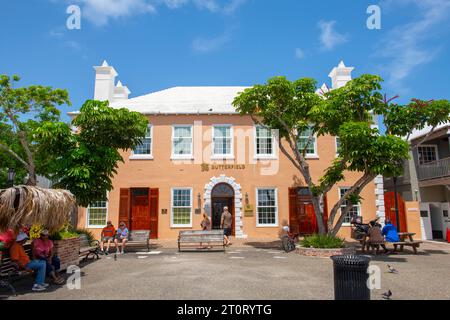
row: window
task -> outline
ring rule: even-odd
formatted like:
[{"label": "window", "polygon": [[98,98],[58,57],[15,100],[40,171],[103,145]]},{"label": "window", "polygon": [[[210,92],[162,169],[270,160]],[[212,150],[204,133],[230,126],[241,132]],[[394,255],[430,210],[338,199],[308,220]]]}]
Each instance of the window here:
[{"label": "window", "polygon": [[339,152],[340,144],[340,139],[339,137],[335,137],[336,149],[336,153],[338,156]]},{"label": "window", "polygon": [[188,188],[177,188],[172,190],[172,227],[192,227],[192,223],[191,219],[192,215],[192,189]]},{"label": "window", "polygon": [[173,148],[172,146],[173,152],[173,158],[192,158],[193,154],[193,149],[192,126],[188,126],[174,126],[173,129]]},{"label": "window", "polygon": [[277,190],[273,188],[257,188],[257,226],[278,226],[278,219],[277,196],[276,194]]},{"label": "window", "polygon": [[310,138],[313,133],[313,130],[311,126],[309,128],[301,132],[300,132],[298,141],[297,146],[300,151],[306,150],[305,154],[308,156],[317,156],[316,140],[316,136],[314,134],[310,141]]},{"label": "window", "polygon": [[233,137],[232,126],[228,125],[219,125],[213,127],[213,156],[224,156],[233,157]]},{"label": "window", "polygon": [[262,127],[263,126],[256,126],[256,137],[255,141],[256,149],[256,156],[258,157],[263,156],[273,156],[274,154],[274,148],[273,143],[274,141],[272,133],[270,129]]},{"label": "window", "polygon": [[107,221],[107,208],[108,204],[107,200],[101,200],[99,201],[95,201],[90,204],[87,209],[87,227],[90,228],[102,228],[106,225]]},{"label": "window", "polygon": [[[354,204],[351,210],[350,210],[344,219],[343,223],[346,224],[350,224],[353,216],[361,216],[360,209],[360,205],[358,204],[355,205]],[[339,195],[341,199],[350,188],[346,187],[343,187],[339,188]],[[341,204],[341,210],[345,209],[345,208],[348,204],[347,200],[342,206]]]},{"label": "window", "polygon": [[432,145],[428,145],[428,146],[423,145],[418,147],[418,151],[419,163],[421,165],[436,161],[438,160],[437,153],[437,146]]},{"label": "window", "polygon": [[133,156],[151,156],[152,154],[152,126],[148,125],[145,137],[142,139],[141,144],[136,147],[133,151]]}]

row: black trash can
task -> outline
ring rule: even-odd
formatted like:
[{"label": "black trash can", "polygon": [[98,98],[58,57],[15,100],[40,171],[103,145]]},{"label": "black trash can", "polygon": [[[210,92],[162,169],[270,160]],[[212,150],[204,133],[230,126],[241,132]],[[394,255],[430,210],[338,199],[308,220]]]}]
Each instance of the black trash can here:
[{"label": "black trash can", "polygon": [[347,255],[341,255],[337,256],[332,256],[334,271],[334,282],[335,300],[370,300],[370,290],[366,283],[370,275],[367,272],[369,266],[370,258],[365,256]]}]

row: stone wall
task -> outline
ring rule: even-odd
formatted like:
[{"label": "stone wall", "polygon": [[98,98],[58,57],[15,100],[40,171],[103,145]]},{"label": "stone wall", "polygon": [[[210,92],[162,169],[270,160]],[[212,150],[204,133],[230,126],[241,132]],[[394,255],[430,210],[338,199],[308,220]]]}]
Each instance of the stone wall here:
[{"label": "stone wall", "polygon": [[80,247],[79,238],[71,238],[67,239],[54,241],[54,252],[61,260],[61,270],[65,270],[68,266],[73,265],[79,265],[79,251]]}]

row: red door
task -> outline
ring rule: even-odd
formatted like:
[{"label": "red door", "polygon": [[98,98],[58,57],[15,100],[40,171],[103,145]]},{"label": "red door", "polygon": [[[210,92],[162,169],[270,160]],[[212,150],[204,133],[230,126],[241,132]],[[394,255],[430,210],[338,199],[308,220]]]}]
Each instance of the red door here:
[{"label": "red door", "polygon": [[[385,211],[386,219],[389,219],[393,225],[397,226],[397,222],[395,208],[395,199],[394,192],[386,192],[384,196],[385,207]],[[405,203],[403,199],[399,193],[397,193],[398,207],[399,211],[400,225],[400,232],[407,232],[406,213],[405,207]]]},{"label": "red door", "polygon": [[150,230],[150,221],[151,223],[150,214],[150,206],[149,195],[150,191],[147,187],[142,189],[131,189],[131,213],[130,230]]},{"label": "red door", "polygon": [[[307,235],[308,234],[313,234],[318,232],[318,226],[313,204],[312,203],[311,195],[308,188],[289,188],[289,224],[291,232]],[[324,212],[325,213],[324,220],[326,226],[327,216],[326,196],[323,201],[325,201]]]}]

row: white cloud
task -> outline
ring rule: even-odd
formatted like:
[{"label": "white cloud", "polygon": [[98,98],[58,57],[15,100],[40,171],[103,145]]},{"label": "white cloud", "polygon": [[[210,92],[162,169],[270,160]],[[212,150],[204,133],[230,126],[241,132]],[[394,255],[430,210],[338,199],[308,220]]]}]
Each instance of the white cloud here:
[{"label": "white cloud", "polygon": [[299,59],[300,60],[304,58],[305,57],[305,53],[302,49],[298,48],[296,48],[295,51],[295,55],[296,59]]},{"label": "white cloud", "polygon": [[127,17],[134,15],[141,14],[155,13],[156,9],[154,5],[147,0],[77,0],[78,4],[82,4],[82,17],[87,19],[98,26],[102,26],[108,24],[109,20]]},{"label": "white cloud", "polygon": [[231,38],[229,34],[230,33],[226,33],[222,35],[217,37],[211,38],[205,38],[199,37],[195,39],[192,43],[192,46],[193,50],[199,53],[207,53],[219,50],[220,49],[227,43],[229,42]]},{"label": "white cloud", "polygon": [[327,21],[321,20],[318,25],[321,31],[320,38],[321,45],[323,50],[331,50],[338,45],[342,44],[348,41],[348,34],[342,34],[336,31],[335,28],[336,21]]},{"label": "white cloud", "polygon": [[440,32],[449,30],[444,23],[449,20],[450,12],[450,0],[399,0],[393,1],[389,0],[381,4],[386,6],[387,9],[392,9],[396,6],[416,6],[421,14],[416,20],[399,26],[390,31],[387,37],[378,44],[378,49],[375,53],[380,57],[389,59],[389,63],[383,65],[382,70],[387,76],[387,84],[400,91],[409,91],[404,86],[403,81],[409,77],[417,68],[431,62],[438,54],[440,47],[439,36]]}]

